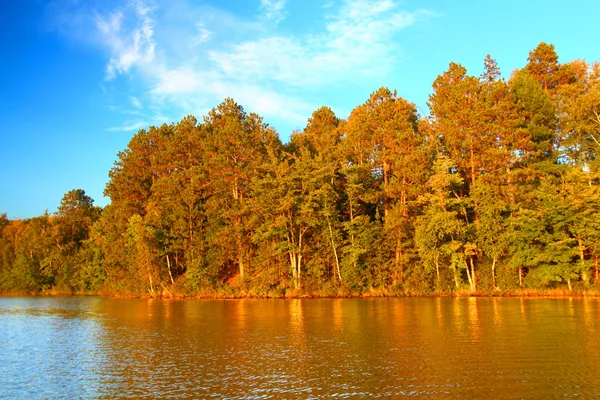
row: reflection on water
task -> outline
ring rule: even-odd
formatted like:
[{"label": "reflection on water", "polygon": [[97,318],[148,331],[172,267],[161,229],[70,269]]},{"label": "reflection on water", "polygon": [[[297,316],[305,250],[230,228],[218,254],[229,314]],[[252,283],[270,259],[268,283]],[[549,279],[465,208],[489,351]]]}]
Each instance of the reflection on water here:
[{"label": "reflection on water", "polygon": [[600,309],[599,299],[442,298],[190,301],[126,300],[91,298],[0,298],[0,398],[118,397],[133,398],[198,398],[217,397],[240,398],[277,398],[386,397],[417,396],[483,398],[543,398],[565,396],[594,397],[600,394],[600,351],[598,346]]}]

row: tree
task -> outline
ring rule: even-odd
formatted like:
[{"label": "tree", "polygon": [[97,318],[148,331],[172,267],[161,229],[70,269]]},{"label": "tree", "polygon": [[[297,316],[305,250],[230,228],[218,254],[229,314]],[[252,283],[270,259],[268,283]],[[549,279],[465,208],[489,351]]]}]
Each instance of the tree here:
[{"label": "tree", "polygon": [[[442,154],[438,154],[433,167],[434,173],[427,183],[429,190],[421,199],[424,205],[422,214],[418,216],[416,223],[415,242],[421,259],[428,268],[435,268],[436,284],[436,290],[440,290],[442,286],[442,278],[441,271],[442,263],[449,265],[453,273],[455,287],[459,289],[460,281],[458,273],[458,268],[466,265],[461,256],[461,250],[464,246],[465,223],[459,216],[459,210],[462,206],[460,198],[456,194],[463,182],[462,178],[456,172],[456,164],[449,158]],[[474,280],[474,269],[471,273],[467,267],[467,272],[471,289],[475,291]]]},{"label": "tree", "polygon": [[160,157],[159,152],[168,138],[172,133],[173,127],[165,124],[158,128],[152,126],[147,130],[140,130],[133,137],[124,151],[118,153],[118,159],[109,173],[109,181],[103,193],[110,198],[112,203],[117,205],[128,218],[134,214],[144,215],[146,202],[151,193],[151,187],[161,175],[168,172],[170,160]]},{"label": "tree", "polygon": [[312,168],[319,177],[318,188],[315,197],[319,203],[319,214],[321,221],[315,233],[314,243],[320,243],[323,247],[313,252],[313,258],[318,258],[321,263],[329,264],[332,270],[331,275],[342,283],[340,247],[342,243],[343,235],[342,230],[341,199],[340,195],[344,186],[344,179],[341,171],[343,160],[341,149],[341,133],[345,124],[337,118],[331,109],[327,107],[321,107],[314,112],[302,132],[293,133],[290,142],[287,147],[288,152],[292,154],[301,155],[306,158],[306,150],[310,151]]},{"label": "tree", "polygon": [[[388,248],[393,254],[393,280],[397,282],[402,274],[403,254],[405,250],[412,216],[409,203],[417,198],[419,192],[426,179],[427,157],[421,146],[424,140],[418,131],[418,117],[415,105],[398,96],[396,91],[381,87],[362,105],[354,109],[343,129],[345,136],[343,143],[348,161],[345,166],[347,199],[350,221],[346,224],[350,239],[349,255],[353,260],[352,265],[356,267],[356,261],[367,253],[356,247],[356,237],[362,235],[369,239],[364,244],[371,247],[371,240],[381,240],[380,253],[384,253]],[[370,209],[370,215],[364,217],[354,211],[361,208],[361,203],[366,206],[365,211]],[[379,232],[376,213],[381,214],[385,232]],[[374,262],[381,267],[385,262]],[[386,283],[379,280],[378,285]]]},{"label": "tree", "polygon": [[485,129],[485,103],[481,98],[481,88],[479,79],[467,75],[464,67],[458,64],[451,63],[448,70],[438,77],[434,82],[433,86],[434,92],[430,97],[428,104],[433,118],[433,128],[437,135],[442,141],[445,152],[455,161],[459,172],[466,181],[467,187],[474,186],[478,177],[486,171],[491,169],[489,165],[491,158],[489,150],[495,147],[495,135]]},{"label": "tree", "polygon": [[560,66],[558,62],[558,56],[555,50],[554,45],[541,42],[536,48],[529,53],[528,63],[524,69],[536,80],[540,83],[542,88],[546,91],[552,90],[561,83],[560,70]]},{"label": "tree", "polygon": [[52,285],[56,285],[60,288],[73,291],[80,287],[79,277],[81,262],[78,255],[84,243],[88,238],[93,223],[100,217],[101,209],[93,205],[93,199],[85,194],[85,190],[79,189],[68,191],[63,197],[51,225],[51,232],[52,248],[41,262],[42,272]]},{"label": "tree", "polygon": [[496,268],[498,260],[503,256],[508,246],[508,234],[506,226],[506,222],[509,206],[504,199],[498,187],[489,183],[481,183],[472,191],[471,196],[479,206],[479,217],[477,225],[476,223],[475,244],[484,254],[492,259],[491,275],[493,288],[497,290],[496,277]]},{"label": "tree", "polygon": [[206,131],[202,125],[198,125],[194,117],[188,116],[173,127],[173,133],[158,151],[169,169],[152,185],[151,192],[145,207],[147,223],[155,230],[160,262],[168,273],[170,282],[174,285],[174,279],[188,269],[197,272],[205,267],[206,245],[205,237],[206,221],[205,203],[211,192],[211,183],[208,177],[207,162],[205,158]]},{"label": "tree", "polygon": [[[504,194],[510,204],[514,204],[516,194],[514,172],[522,160],[524,152],[528,149],[529,143],[527,132],[523,126],[525,122],[517,103],[517,99],[506,81],[500,78],[500,71],[495,60],[488,55],[484,61],[484,72],[480,78],[480,101],[483,105],[483,113],[482,136],[490,139],[489,147],[485,149],[486,154],[485,161],[485,168],[479,178],[481,184],[488,183],[501,186],[507,185],[507,189]],[[474,204],[477,217],[479,216],[479,208],[480,202],[474,197]]]},{"label": "tree", "polygon": [[288,158],[288,163],[281,163],[272,180],[266,184],[266,192],[261,199],[270,201],[269,208],[272,217],[266,221],[262,228],[265,232],[264,237],[270,237],[277,236],[279,240],[279,248],[288,254],[295,290],[301,289],[303,278],[303,260],[306,255],[310,239],[318,224],[318,202],[314,195],[318,188],[317,184],[320,180],[315,175],[315,165],[308,149],[302,148],[299,152]]},{"label": "tree", "polygon": [[160,281],[160,274],[157,267],[156,257],[157,259],[156,247],[152,245],[152,240],[154,233],[153,229],[143,222],[143,218],[139,215],[135,214],[130,219],[128,224],[126,236],[128,248],[132,252],[137,270],[143,280],[147,280],[148,284],[147,289],[151,296],[155,296],[157,288],[156,286]]},{"label": "tree", "polygon": [[340,141],[339,130],[340,120],[336,117],[334,112],[328,107],[321,107],[312,113],[312,115],[308,120],[307,125],[302,132],[298,132],[292,133],[290,142],[291,150],[295,147],[305,147],[313,154],[318,154],[330,159],[336,156],[335,148],[339,145]]},{"label": "tree", "polygon": [[543,89],[540,83],[536,81],[532,75],[526,71],[519,71],[513,78],[510,83],[511,89],[514,94],[521,109],[520,113],[524,118],[524,127],[528,132],[529,145],[524,150],[524,166],[533,166],[539,169],[548,170],[557,160],[556,150],[558,145],[558,137],[556,131],[556,123],[555,108],[550,97]]},{"label": "tree", "polygon": [[237,265],[241,282],[245,280],[252,254],[251,229],[247,224],[249,220],[248,198],[251,194],[249,188],[252,181],[257,178],[270,159],[269,154],[277,150],[281,145],[275,131],[264,124],[259,116],[252,113],[247,115],[242,107],[229,98],[210,111],[204,122],[206,129],[208,146],[207,150],[208,170],[213,192],[218,194],[211,197],[208,202],[209,211],[216,219],[218,214],[223,220],[221,239],[231,239],[220,243],[234,249],[234,261]]},{"label": "tree", "polygon": [[597,155],[600,150],[600,64],[596,63],[588,67],[583,61],[575,64],[579,70],[584,70],[580,73],[581,77],[576,83],[562,87],[560,92],[561,118],[563,133],[563,144],[566,154],[570,161],[588,173],[588,184],[597,179],[597,175],[600,170],[599,160]]},{"label": "tree", "polygon": [[88,238],[89,230],[94,221],[99,217],[101,210],[93,205],[94,201],[92,198],[86,195],[84,190],[80,189],[76,189],[68,192],[63,197],[57,211],[57,220],[64,230],[62,232],[63,240],[68,243],[72,243],[76,247],[80,247],[83,241]]},{"label": "tree", "polygon": [[47,255],[51,249],[52,244],[50,240],[52,220],[47,212],[41,216],[25,220],[16,220],[10,221],[4,216],[0,217],[2,228],[0,238],[0,249],[1,253],[0,266],[0,292],[13,293],[37,293],[47,288],[52,283],[42,274],[41,262]]}]

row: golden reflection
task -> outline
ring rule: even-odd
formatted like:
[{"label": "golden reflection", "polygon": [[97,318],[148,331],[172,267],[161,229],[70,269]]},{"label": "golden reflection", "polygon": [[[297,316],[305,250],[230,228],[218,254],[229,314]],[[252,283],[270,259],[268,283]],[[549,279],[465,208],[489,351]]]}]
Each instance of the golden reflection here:
[{"label": "golden reflection", "polygon": [[235,316],[234,320],[237,324],[237,328],[243,331],[246,330],[248,322],[248,314],[250,305],[249,302],[253,300],[245,299],[235,299],[237,300],[232,300],[233,312]]},{"label": "golden reflection", "polygon": [[569,303],[568,301],[569,307],[568,313],[572,318],[575,314],[574,301],[573,297],[569,297]]},{"label": "golden reflection", "polygon": [[290,334],[296,344],[304,344],[305,337],[304,332],[304,318],[303,301],[300,299],[290,299],[289,302],[290,324]]},{"label": "golden reflection", "polygon": [[438,296],[435,300],[436,317],[437,317],[439,327],[442,328],[444,325],[444,313],[442,309],[442,298]]},{"label": "golden reflection", "polygon": [[521,318],[524,323],[526,322],[526,311],[525,300],[522,296],[520,299],[520,304]]},{"label": "golden reflection", "polygon": [[407,309],[407,301],[393,301],[387,300],[388,307],[388,311],[390,314],[388,317],[388,321],[392,322],[395,326],[396,330],[400,332],[403,331],[405,326],[407,322],[407,315],[406,317]]},{"label": "golden reflection", "polygon": [[332,299],[332,313],[333,329],[335,333],[343,333],[343,316],[342,299]]},{"label": "golden reflection", "polygon": [[468,312],[467,307],[467,299],[463,297],[457,297],[452,300],[452,311],[450,315],[452,319],[451,328],[453,331],[461,333],[458,336],[463,337],[469,335],[468,318],[464,313]]},{"label": "golden reflection", "polygon": [[582,298],[583,320],[585,325],[588,330],[594,330],[594,325],[595,319],[592,314],[592,300],[597,306],[598,302],[597,299],[591,299],[587,297]]},{"label": "golden reflection", "polygon": [[147,311],[146,315],[148,320],[150,320],[153,318],[154,314],[153,306],[155,301],[153,298],[149,298],[146,303],[147,307]]},{"label": "golden reflection", "polygon": [[172,318],[173,306],[173,301],[171,300],[164,300],[163,303],[164,312],[164,316],[165,318],[170,319]]},{"label": "golden reflection", "polygon": [[453,317],[453,322],[460,327],[461,323],[463,311],[462,308],[462,303],[463,299],[458,297],[453,299],[452,307],[453,311],[452,313]]},{"label": "golden reflection", "polygon": [[479,302],[477,297],[469,297],[468,302],[468,312],[469,328],[471,335],[472,339],[479,341],[481,336],[481,332],[479,320]]},{"label": "golden reflection", "polygon": [[494,297],[493,299],[492,297],[493,317],[493,321],[494,325],[502,325],[502,319],[501,315],[499,311],[499,306],[498,302],[500,301],[498,298]]}]

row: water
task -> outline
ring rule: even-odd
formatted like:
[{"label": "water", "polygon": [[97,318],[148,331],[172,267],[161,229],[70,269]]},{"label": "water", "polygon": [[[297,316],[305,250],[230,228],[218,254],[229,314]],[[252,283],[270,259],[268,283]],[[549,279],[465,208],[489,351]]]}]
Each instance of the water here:
[{"label": "water", "polygon": [[0,398],[211,398],[395,398],[405,396],[439,398],[508,398],[600,397],[600,299],[442,298],[194,301],[130,300],[93,298],[0,298]]}]

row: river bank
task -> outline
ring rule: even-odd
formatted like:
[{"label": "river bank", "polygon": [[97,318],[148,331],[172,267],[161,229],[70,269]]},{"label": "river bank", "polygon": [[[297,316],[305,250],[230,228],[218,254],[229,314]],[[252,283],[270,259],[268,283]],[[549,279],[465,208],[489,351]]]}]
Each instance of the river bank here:
[{"label": "river bank", "polygon": [[526,297],[533,298],[537,297],[552,298],[581,297],[600,297],[600,288],[596,285],[591,285],[586,288],[577,288],[572,291],[562,287],[541,290],[524,288],[506,291],[482,291],[472,292],[466,288],[448,292],[438,292],[426,293],[414,291],[382,290],[376,290],[357,292],[342,290],[335,292],[309,292],[294,290],[281,290],[273,293],[261,294],[238,288],[234,290],[205,290],[189,293],[180,292],[166,288],[159,292],[142,294],[117,292],[108,289],[97,292],[78,292],[52,289],[34,293],[26,292],[6,292],[0,293],[1,297],[15,297],[19,296],[40,297],[98,296],[108,298],[136,299],[149,299],[206,300],[251,299],[333,299],[356,298],[392,298],[415,297],[438,297],[442,298],[455,297],[488,297],[492,298],[513,297]]}]

